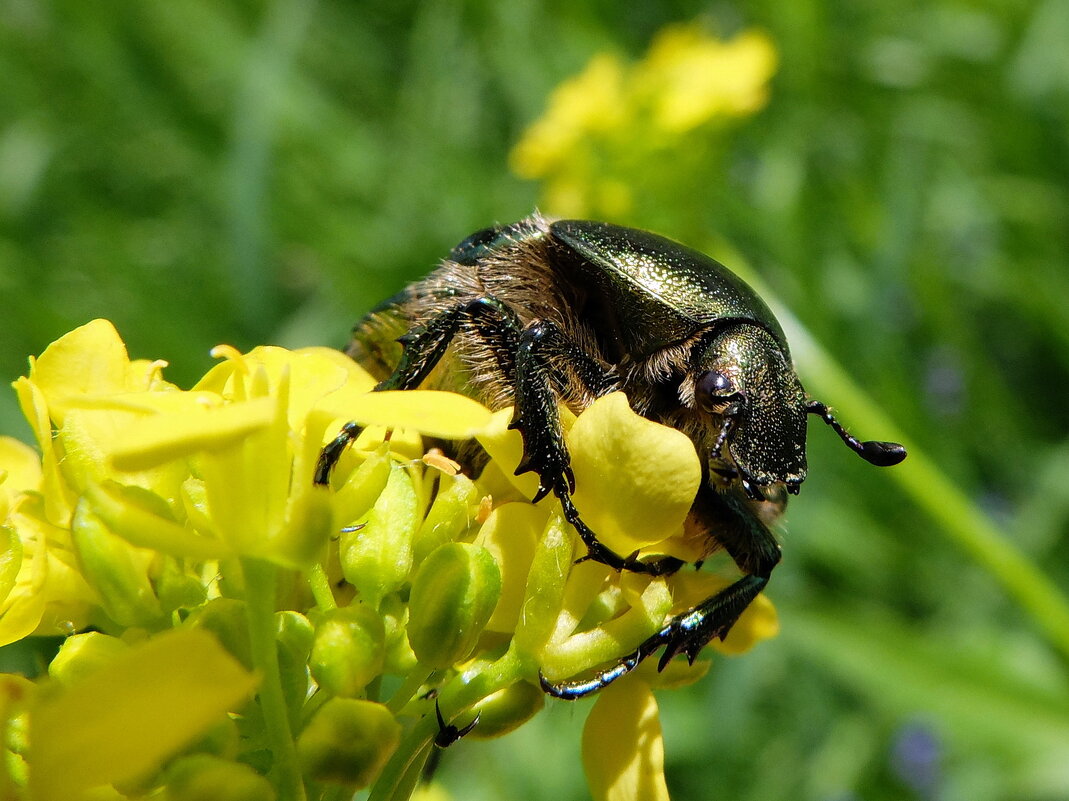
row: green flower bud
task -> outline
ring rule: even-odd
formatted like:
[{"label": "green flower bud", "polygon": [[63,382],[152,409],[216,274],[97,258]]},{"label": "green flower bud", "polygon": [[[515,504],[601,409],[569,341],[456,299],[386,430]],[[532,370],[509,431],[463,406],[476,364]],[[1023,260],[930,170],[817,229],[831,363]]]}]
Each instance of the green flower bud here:
[{"label": "green flower bud", "polygon": [[468,735],[475,739],[488,739],[502,736],[514,730],[530,719],[543,708],[545,695],[541,688],[529,683],[521,681],[490,695],[473,706],[468,712],[479,716],[479,723]]},{"label": "green flower bud", "polygon": [[84,577],[99,594],[105,611],[116,622],[125,627],[145,625],[159,618],[163,614],[148,576],[148,566],[153,556],[152,552],[134,547],[112,532],[91,509],[89,503],[84,499],[77,504],[72,522],[72,542]]},{"label": "green flower bud", "polygon": [[313,677],[324,690],[336,696],[351,697],[359,695],[367,685],[383,671],[385,631],[381,617],[364,603],[351,606],[331,610],[317,623],[309,663]]},{"label": "green flower bud", "polygon": [[188,755],[205,754],[225,759],[233,759],[238,755],[241,744],[241,735],[237,720],[228,716],[212,726],[186,750]]},{"label": "green flower bud", "polygon": [[164,777],[166,788],[163,798],[167,801],[274,801],[276,794],[269,781],[247,765],[203,754],[183,758],[175,762],[167,771]]},{"label": "green flower bud", "polygon": [[277,638],[280,649],[292,654],[297,661],[307,662],[308,656],[312,649],[315,629],[307,617],[295,611],[285,610],[276,613]]},{"label": "green flower bud", "polygon": [[298,753],[305,775],[320,781],[346,784],[356,789],[371,785],[400,743],[401,727],[384,705],[364,700],[335,698],[326,702],[307,725],[297,741]]},{"label": "green flower bud", "polygon": [[276,613],[275,617],[277,626],[276,638],[281,682],[291,721],[299,720],[302,707],[307,699],[309,685],[308,672],[308,661],[312,646],[314,631],[312,624],[305,616],[297,612],[288,610]]},{"label": "green flower bud", "polygon": [[499,599],[501,591],[501,576],[497,564],[488,550],[472,544],[451,542],[441,546],[431,553],[420,567],[413,582],[410,600],[409,640],[417,657],[424,666],[438,669],[445,668],[470,656]]},{"label": "green flower bud", "polygon": [[205,601],[205,587],[200,578],[181,569],[174,557],[166,556],[161,559],[161,566],[156,582],[157,593],[162,607],[165,611],[170,612],[180,609],[193,609]]},{"label": "green flower bud", "polygon": [[461,473],[455,476],[442,476],[438,492],[433,503],[415,537],[414,554],[414,562],[417,566],[436,548],[443,543],[456,539],[472,522],[479,499],[479,494],[473,482]]},{"label": "green flower bud", "polygon": [[408,612],[407,602],[403,600],[396,593],[384,599],[380,609],[386,633],[383,673],[405,676],[412,672],[418,663],[410,645],[407,634]]},{"label": "green flower bud", "polygon": [[235,599],[218,597],[211,600],[195,611],[189,622],[195,627],[202,628],[212,633],[223,647],[244,666],[251,670],[253,666],[246,608],[244,602]]},{"label": "green flower bud", "polygon": [[326,545],[336,529],[333,516],[334,510],[330,494],[324,491],[316,490],[298,494],[288,510],[286,525],[272,541],[273,559],[283,565],[298,568],[307,567],[321,557]]},{"label": "green flower bud", "polygon": [[564,603],[565,585],[574,562],[572,537],[566,529],[563,519],[557,514],[551,515],[536,549],[530,570],[522,606],[523,612],[516,625],[514,643],[518,654],[524,658],[533,674],[541,663],[544,650],[555,628],[557,620]]},{"label": "green flower bud", "polygon": [[73,635],[65,639],[58,652],[48,667],[48,674],[58,682],[64,685],[68,685],[110,663],[114,658],[127,650],[129,646],[120,639],[97,632],[89,632]]},{"label": "green flower bud", "polygon": [[334,531],[350,524],[368,512],[385,487],[391,472],[392,461],[385,448],[368,456],[349,477],[335,495],[333,505],[336,510]]},{"label": "green flower bud", "polygon": [[344,576],[357,590],[363,600],[371,606],[377,608],[382,598],[401,587],[407,580],[412,564],[412,543],[419,521],[419,502],[412,478],[406,469],[395,465],[391,471],[385,488],[377,499],[365,525],[358,530],[344,533],[339,544],[339,554]]}]

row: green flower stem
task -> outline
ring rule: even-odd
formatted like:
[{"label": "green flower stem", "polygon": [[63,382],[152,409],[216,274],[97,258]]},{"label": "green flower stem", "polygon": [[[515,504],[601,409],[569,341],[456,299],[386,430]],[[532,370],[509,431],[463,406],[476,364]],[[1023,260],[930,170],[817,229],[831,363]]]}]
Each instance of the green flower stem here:
[{"label": "green flower stem", "polygon": [[392,801],[404,801],[409,800],[422,779],[428,760],[434,750],[434,746],[429,740],[422,749],[415,754],[413,759],[408,762],[406,770],[395,787]]},{"label": "green flower stem", "polygon": [[[404,801],[409,797],[412,787],[412,771],[421,771],[438,730],[438,723],[435,714],[426,714],[407,732],[372,789],[368,801]],[[523,661],[511,648],[503,657],[475,673],[459,675],[441,691],[438,700],[445,713],[468,708],[484,698],[521,680],[523,676]]]},{"label": "green flower stem", "polygon": [[412,770],[421,770],[426,760],[437,730],[437,721],[433,715],[427,715],[420,719],[411,730],[407,732],[371,790],[368,801],[405,801],[409,797],[406,778]]},{"label": "green flower stem", "polygon": [[353,798],[352,790],[348,787],[339,785],[339,786],[330,787],[325,789],[320,797],[319,801],[346,801]]},{"label": "green flower stem", "polygon": [[[18,692],[12,678],[7,679],[6,686],[0,687],[0,737],[2,742],[7,743],[12,720],[16,706],[13,696]],[[17,798],[15,786],[10,773],[10,761],[5,753],[5,758],[0,761],[0,799],[12,799]]]},{"label": "green flower stem", "polygon": [[321,563],[317,562],[308,571],[307,578],[314,598],[319,609],[323,611],[329,611],[337,608],[337,603],[330,586],[329,579]]},{"label": "green flower stem", "polygon": [[874,401],[856,385],[847,373],[814,339],[795,317],[770,297],[770,293],[748,274],[746,278],[768,300],[788,336],[797,365],[807,385],[820,387],[857,429],[870,430],[906,446],[909,455],[904,463],[888,471],[888,476],[899,483],[906,493],[940,525],[945,534],[1000,583],[1005,590],[1030,616],[1064,658],[1069,660],[1069,602],[1057,586],[1023,553],[996,526],[938,467],[915,442],[911,442],[882,412]]},{"label": "green flower stem", "polygon": [[409,674],[403,683],[394,693],[387,704],[387,708],[394,714],[398,714],[432,674],[433,670],[425,668],[421,665],[417,664]]},{"label": "green flower stem", "polygon": [[246,557],[241,563],[245,582],[245,590],[253,665],[263,675],[258,696],[266,728],[266,735],[272,751],[278,783],[278,801],[305,801],[306,797],[282,687],[276,640],[276,622],[275,617],[277,568],[269,562]]}]

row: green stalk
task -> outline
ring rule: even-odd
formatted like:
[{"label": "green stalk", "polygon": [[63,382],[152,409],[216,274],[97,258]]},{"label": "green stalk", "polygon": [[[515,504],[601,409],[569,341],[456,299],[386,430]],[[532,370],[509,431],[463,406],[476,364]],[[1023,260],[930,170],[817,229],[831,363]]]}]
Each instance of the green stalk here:
[{"label": "green stalk", "polygon": [[329,611],[337,608],[337,603],[330,586],[330,582],[321,563],[317,562],[308,570],[307,579],[317,606],[323,611]]},{"label": "green stalk", "polygon": [[278,801],[305,801],[306,797],[282,687],[276,640],[276,625],[275,616],[277,568],[269,562],[252,558],[244,558],[241,563],[245,581],[245,592],[253,665],[262,675],[258,697],[274,762],[273,766],[278,782]]},{"label": "green stalk", "polygon": [[399,713],[420,688],[430,677],[434,671],[418,663],[412,670],[401,685],[387,703],[387,708],[395,715]]}]

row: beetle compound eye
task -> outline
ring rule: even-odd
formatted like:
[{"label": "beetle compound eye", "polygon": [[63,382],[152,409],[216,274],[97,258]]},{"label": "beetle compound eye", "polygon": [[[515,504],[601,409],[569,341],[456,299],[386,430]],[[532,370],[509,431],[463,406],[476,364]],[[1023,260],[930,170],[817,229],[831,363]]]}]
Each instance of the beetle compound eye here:
[{"label": "beetle compound eye", "polygon": [[718,371],[708,371],[699,379],[698,388],[701,393],[711,396],[724,396],[734,392],[734,387],[729,377],[723,373]]},{"label": "beetle compound eye", "polygon": [[720,371],[712,370],[702,374],[696,381],[695,396],[699,403],[715,411],[721,411],[724,404],[738,400],[739,396],[734,383],[730,377]]}]

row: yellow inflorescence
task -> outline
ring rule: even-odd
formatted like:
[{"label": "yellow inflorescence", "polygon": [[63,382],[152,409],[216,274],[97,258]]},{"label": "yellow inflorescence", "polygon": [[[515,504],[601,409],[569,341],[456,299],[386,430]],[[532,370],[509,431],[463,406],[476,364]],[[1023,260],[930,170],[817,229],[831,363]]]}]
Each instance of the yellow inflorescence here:
[{"label": "yellow inflorescence", "polygon": [[[45,694],[12,677],[5,685],[4,715],[25,738],[9,738],[8,781],[16,798],[84,797],[140,797],[166,785],[173,798],[202,781],[268,798],[278,777],[250,752],[272,747],[279,774],[289,770],[311,795],[337,784],[405,786],[405,767],[426,750],[437,729],[435,703],[451,718],[485,712],[488,733],[506,733],[542,708],[538,672],[557,680],[596,668],[636,647],[687,599],[713,592],[720,580],[703,574],[653,579],[576,561],[582,549],[552,498],[532,506],[530,476],[513,476],[523,446],[505,411],[494,414],[469,398],[437,392],[371,393],[374,381],[348,358],[327,349],[216,349],[222,361],[186,392],[163,380],[161,363],[131,361],[111,324],[96,320],[53,343],[15,385],[40,453],[7,438],[0,442],[0,637],[6,645],[36,634],[67,637],[49,670],[53,687]],[[616,550],[661,553],[677,541],[701,472],[691,444],[677,432],[639,418],[617,394],[566,420],[583,511]],[[649,686],[684,683],[702,674],[702,663],[658,673],[647,668],[618,682],[591,724],[604,726],[632,693],[644,720],[657,712]],[[659,728],[637,721],[641,736],[615,742],[606,770],[661,770]],[[478,437],[493,458],[474,480],[421,441],[426,433],[445,440]],[[312,482],[319,451],[349,417],[370,425],[337,465],[329,489]],[[740,619],[724,647],[733,651],[775,631],[774,612],[759,602]],[[264,576],[274,576],[274,654],[257,651],[257,605]],[[293,740],[286,749],[264,731],[272,697],[289,710]],[[594,788],[607,783],[588,744],[585,758]],[[660,787],[664,780],[649,776],[635,786]]]},{"label": "yellow inflorescence", "polygon": [[776,69],[777,55],[770,39],[760,31],[745,31],[726,41],[711,36],[700,24],[682,24],[665,27],[653,41],[645,57],[631,64],[607,52],[594,56],[579,74],[561,83],[552,93],[542,116],[532,123],[511,153],[511,167],[518,176],[542,182],[543,210],[555,216],[618,219],[631,215],[646,186],[657,186],[663,174],[685,179],[688,167],[680,168],[679,157],[693,151],[709,161],[709,150],[715,149],[717,133],[726,125],[754,114],[767,105],[769,82]]}]

